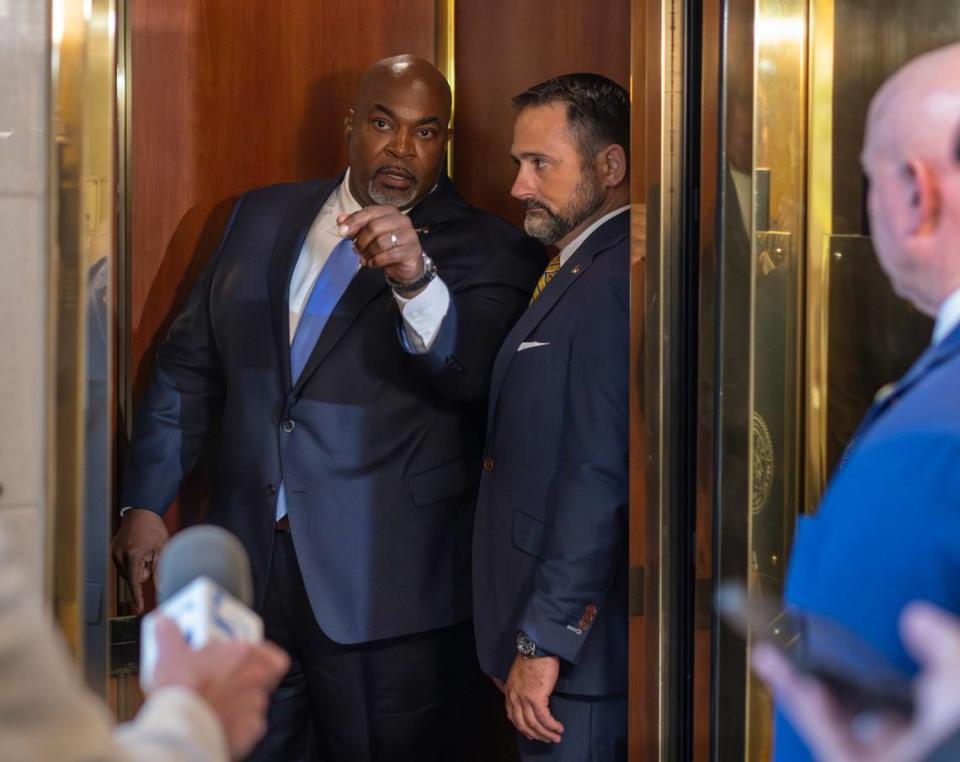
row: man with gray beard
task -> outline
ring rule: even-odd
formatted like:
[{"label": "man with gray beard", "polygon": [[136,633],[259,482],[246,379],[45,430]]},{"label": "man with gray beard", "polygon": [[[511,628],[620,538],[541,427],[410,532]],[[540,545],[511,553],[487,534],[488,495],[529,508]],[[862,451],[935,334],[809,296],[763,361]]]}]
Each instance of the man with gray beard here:
[{"label": "man with gray beard", "polygon": [[487,439],[474,534],[474,618],[480,665],[505,693],[507,715],[516,728],[521,758],[562,762],[615,762],[626,759],[627,625],[628,382],[630,224],[628,163],[629,97],[621,86],[597,74],[572,74],[541,83],[513,99],[518,108],[511,151],[518,172],[511,193],[526,204],[525,232],[560,249],[540,278],[530,304],[506,338],[495,360],[491,380]]},{"label": "man with gray beard", "polygon": [[449,133],[451,94],[443,75],[422,58],[399,56],[378,62],[363,76],[354,106],[344,120],[350,168],[339,177],[254,190],[239,200],[215,255],[176,320],[158,354],[151,389],[137,416],[123,488],[124,515],[113,551],[138,606],[142,606],[142,585],[168,535],[161,517],[196,462],[214,416],[220,420],[216,470],[209,519],[240,536],[252,559],[258,612],[265,618],[266,635],[290,653],[293,667],[271,700],[267,737],[253,755],[258,760],[302,760],[308,723],[325,761],[464,759],[466,752],[451,743],[451,713],[475,663],[470,625],[470,534],[481,462],[482,433],[490,367],[500,342],[526,304],[545,260],[541,245],[504,222],[464,203],[442,170]]}]

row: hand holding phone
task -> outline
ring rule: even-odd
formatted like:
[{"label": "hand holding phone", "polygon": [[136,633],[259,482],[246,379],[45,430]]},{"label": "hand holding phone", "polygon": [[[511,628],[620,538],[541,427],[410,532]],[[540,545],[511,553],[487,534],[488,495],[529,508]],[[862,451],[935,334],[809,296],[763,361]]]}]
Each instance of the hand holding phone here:
[{"label": "hand holding phone", "polygon": [[899,620],[903,643],[922,669],[913,680],[914,712],[910,720],[890,711],[863,712],[853,715],[837,701],[832,691],[820,680],[795,668],[786,655],[768,641],[757,642],[751,661],[756,673],[776,694],[778,705],[807,743],[815,758],[832,762],[949,762],[960,759],[960,665],[960,618],[927,603],[915,602],[906,606]]},{"label": "hand holding phone", "polygon": [[727,583],[720,587],[716,596],[716,607],[726,622],[743,636],[768,644],[779,652],[801,673],[815,677],[825,685],[838,703],[849,711],[851,716],[871,712],[891,712],[907,720],[914,714],[914,693],[910,676],[891,663],[882,653],[844,626],[829,618],[791,608],[783,608],[769,598],[750,596],[742,583]]}]

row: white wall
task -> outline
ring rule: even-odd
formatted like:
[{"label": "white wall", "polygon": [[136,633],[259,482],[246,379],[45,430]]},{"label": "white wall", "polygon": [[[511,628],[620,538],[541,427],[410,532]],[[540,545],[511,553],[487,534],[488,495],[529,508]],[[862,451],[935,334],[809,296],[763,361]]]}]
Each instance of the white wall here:
[{"label": "white wall", "polygon": [[46,279],[48,227],[47,200],[48,166],[48,104],[50,44],[49,3],[44,0],[0,0],[0,199],[0,487],[0,531],[18,533],[22,538],[16,545],[39,571],[44,487],[45,374],[47,294]]}]

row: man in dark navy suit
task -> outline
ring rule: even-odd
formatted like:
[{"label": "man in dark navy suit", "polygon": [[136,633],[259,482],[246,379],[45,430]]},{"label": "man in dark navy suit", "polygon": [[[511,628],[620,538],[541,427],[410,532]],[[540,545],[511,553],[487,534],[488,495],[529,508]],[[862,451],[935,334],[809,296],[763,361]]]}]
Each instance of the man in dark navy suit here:
[{"label": "man in dark navy suit", "polygon": [[[872,236],[878,259],[897,293],[936,320],[931,344],[901,380],[881,394],[864,419],[816,514],[799,519],[785,594],[788,604],[834,618],[855,632],[910,675],[918,669],[897,632],[900,613],[912,599],[925,599],[955,614],[960,613],[960,299],[960,45],[954,45],[917,58],[885,83],[870,105],[862,161],[870,183],[868,205]],[[812,754],[782,715],[776,727],[774,758],[791,762],[810,759]],[[871,759],[870,746],[882,740],[879,759],[899,759],[893,737],[877,720],[871,735],[855,738],[861,748],[850,758]]]},{"label": "man in dark navy suit", "polygon": [[345,124],[350,169],[342,177],[252,190],[237,203],[217,252],[174,323],[158,356],[151,389],[138,414],[121,499],[127,508],[114,544],[114,555],[141,606],[141,585],[167,535],[160,517],[197,460],[212,417],[220,419],[210,520],[238,534],[251,556],[259,611],[264,615],[267,636],[292,653],[292,670],[272,699],[268,736],[254,756],[267,760],[301,759],[306,726],[311,721],[323,760],[437,760],[449,753],[447,713],[473,651],[470,629],[470,534],[481,461],[483,418],[492,361],[501,341],[526,304],[545,261],[542,246],[502,221],[464,203],[442,171],[451,105],[450,87],[433,65],[407,55],[381,61],[366,73]]},{"label": "man in dark navy suit", "polygon": [[596,74],[573,74],[546,81],[514,98],[518,109],[511,151],[518,170],[511,194],[526,203],[525,231],[559,250],[540,279],[529,307],[505,339],[495,361],[491,382],[486,449],[474,533],[474,620],[480,664],[505,693],[507,715],[516,727],[523,760],[568,760],[572,762],[613,762],[626,759],[627,625],[628,380],[630,211],[628,182],[629,98],[622,86]]}]

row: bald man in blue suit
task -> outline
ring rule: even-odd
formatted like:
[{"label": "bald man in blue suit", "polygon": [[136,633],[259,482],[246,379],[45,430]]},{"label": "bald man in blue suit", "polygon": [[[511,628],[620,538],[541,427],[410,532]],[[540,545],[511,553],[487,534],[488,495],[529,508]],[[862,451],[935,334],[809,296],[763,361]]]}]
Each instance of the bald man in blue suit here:
[{"label": "bald man in blue suit", "polygon": [[[915,673],[917,667],[900,640],[897,623],[902,608],[913,599],[925,599],[960,614],[960,44],[919,57],[883,85],[870,107],[863,161],[870,183],[869,210],[877,256],[897,292],[936,320],[933,341],[902,380],[880,398],[866,416],[816,515],[799,520],[785,596],[788,604],[832,617],[853,630],[905,671]],[[783,762],[813,758],[784,715],[777,718],[774,759]]]}]

